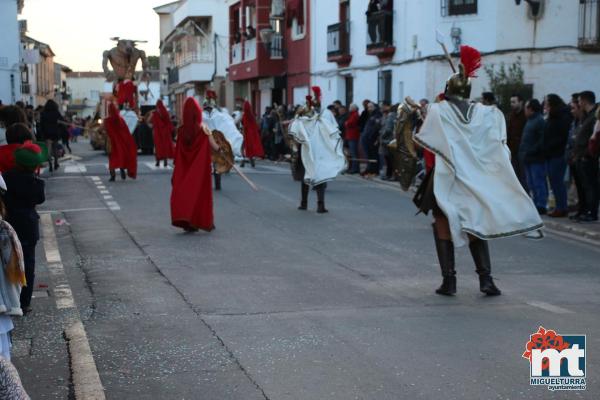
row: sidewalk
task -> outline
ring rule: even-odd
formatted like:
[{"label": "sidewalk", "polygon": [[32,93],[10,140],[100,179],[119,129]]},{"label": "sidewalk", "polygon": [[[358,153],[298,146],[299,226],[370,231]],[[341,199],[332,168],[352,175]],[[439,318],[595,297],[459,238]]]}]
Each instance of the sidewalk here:
[{"label": "sidewalk", "polygon": [[[572,221],[567,218],[552,218],[545,216],[543,218],[546,230],[559,234],[566,234],[574,238],[578,238],[590,241],[600,244],[600,222],[592,223],[579,223]],[[362,182],[369,182],[396,188],[402,193],[406,193],[412,196],[417,188],[412,187],[408,192],[402,192],[399,182],[381,180],[379,177],[367,179],[357,175],[349,175],[345,174],[344,177]]]}]

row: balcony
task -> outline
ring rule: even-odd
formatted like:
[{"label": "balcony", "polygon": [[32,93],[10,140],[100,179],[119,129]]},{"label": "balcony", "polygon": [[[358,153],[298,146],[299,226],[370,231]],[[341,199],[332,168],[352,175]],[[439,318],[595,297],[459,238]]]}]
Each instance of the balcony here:
[{"label": "balcony", "polygon": [[371,13],[367,16],[367,49],[366,53],[369,55],[375,55],[382,59],[390,60],[395,52],[395,48],[393,42],[393,12],[385,10]]},{"label": "balcony", "polygon": [[578,46],[581,50],[588,51],[592,51],[596,52],[600,51],[600,0],[580,0]]},{"label": "balcony", "polygon": [[244,62],[249,61],[255,60],[256,58],[256,50],[257,42],[256,38],[252,38],[254,39],[246,40],[244,43],[244,53],[243,60]]},{"label": "balcony", "polygon": [[210,82],[212,79],[214,71],[214,63],[206,63],[194,62],[186,65],[178,69],[179,81],[178,79],[179,84],[182,84],[194,82]]},{"label": "balcony", "polygon": [[345,21],[337,24],[329,25],[327,29],[327,58],[328,62],[336,62],[340,66],[348,66],[352,58],[350,51],[350,21]]},{"label": "balcony", "polygon": [[273,59],[282,59],[283,57],[283,46],[284,40],[283,35],[279,34],[280,33],[276,33],[272,36],[269,49],[270,58]]},{"label": "balcony", "polygon": [[231,64],[238,64],[242,62],[242,44],[240,43],[236,43],[232,45],[231,50]]}]

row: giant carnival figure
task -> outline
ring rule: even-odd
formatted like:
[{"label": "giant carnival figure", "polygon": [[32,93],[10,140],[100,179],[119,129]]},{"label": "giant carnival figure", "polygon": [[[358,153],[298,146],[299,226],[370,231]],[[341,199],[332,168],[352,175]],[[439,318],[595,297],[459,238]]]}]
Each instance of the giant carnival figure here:
[{"label": "giant carnival figure", "polygon": [[[136,48],[136,43],[144,43],[144,41],[124,39],[115,37],[110,39],[118,42],[114,48],[104,51],[102,65],[106,80],[113,83],[113,89],[116,94],[118,106],[123,106],[126,102],[132,110],[137,108],[137,89],[134,82],[136,65],[141,61],[144,76],[148,76],[149,64],[146,55],[144,51]],[[109,68],[109,62],[112,68],[112,72]]]}]

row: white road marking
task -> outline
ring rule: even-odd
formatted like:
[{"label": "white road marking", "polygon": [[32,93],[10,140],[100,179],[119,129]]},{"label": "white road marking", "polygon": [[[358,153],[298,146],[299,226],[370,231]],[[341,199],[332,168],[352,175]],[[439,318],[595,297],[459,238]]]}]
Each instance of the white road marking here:
[{"label": "white road marking", "polygon": [[52,210],[41,210],[37,212],[40,214],[50,214],[54,213],[75,212],[83,212],[88,211],[105,210],[108,208],[104,207],[90,207],[88,208],[76,208],[72,209]]},{"label": "white road marking", "polygon": [[107,194],[111,193],[107,190],[100,190],[100,193],[104,195]]},{"label": "white road marking", "polygon": [[120,207],[116,201],[106,201],[106,203],[110,210],[118,210],[122,209]]},{"label": "white road marking", "polygon": [[81,164],[77,164],[73,165],[69,165],[65,166],[64,171],[66,173],[83,173],[87,172],[87,169],[85,165]]},{"label": "white road marking", "polygon": [[106,190],[106,186],[102,185],[97,185],[97,188],[100,190]]},{"label": "white road marking", "polygon": [[164,167],[162,163],[158,166],[154,165],[156,164],[152,162],[144,162],[144,166],[145,164],[149,169],[154,170],[159,170],[163,169],[172,170],[172,166],[170,165],[169,165],[166,167]]},{"label": "white road marking", "polygon": [[[79,313],[75,312],[71,317],[74,322],[65,332],[68,342],[75,395],[75,399],[85,399],[104,400],[105,396],[99,375]],[[55,285],[53,290],[58,309],[76,309],[74,298],[64,270],[58,247],[51,214],[42,214],[41,216],[44,248],[49,269]]]},{"label": "white road marking", "polygon": [[100,177],[98,176],[91,176],[90,178],[94,181],[100,181]]},{"label": "white road marking", "polygon": [[560,314],[567,314],[574,313],[574,312],[565,308],[560,307],[549,303],[537,301],[530,301],[525,304],[531,305],[530,306],[538,308],[555,313]]},{"label": "white road marking", "polygon": [[106,200],[111,200],[113,199],[112,195],[105,195],[102,197]]}]

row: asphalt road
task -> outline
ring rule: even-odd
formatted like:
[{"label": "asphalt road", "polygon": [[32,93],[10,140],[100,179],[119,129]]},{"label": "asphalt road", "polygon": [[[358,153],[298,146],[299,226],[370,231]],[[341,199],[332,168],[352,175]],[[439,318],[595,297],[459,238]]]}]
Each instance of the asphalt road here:
[{"label": "asphalt road", "polygon": [[[152,158],[140,156],[140,178],[109,183],[105,156],[80,143],[74,147],[82,159],[68,162],[48,182],[48,200],[43,209],[69,222],[68,233],[59,237],[59,246],[107,399],[543,399],[600,398],[600,364],[596,356],[600,343],[600,247],[549,235],[541,242],[518,237],[491,242],[494,276],[504,295],[489,299],[479,294],[477,277],[467,248],[457,251],[458,295],[450,299],[433,294],[441,280],[428,217],[417,215],[409,195],[397,189],[346,176],[329,184],[326,197],[329,214],[316,215],[316,194],[311,191],[308,211],[298,211],[299,184],[292,181],[288,165],[259,162],[256,169],[244,169],[261,189],[256,194],[235,174],[223,177],[223,190],[215,193],[215,232],[185,234],[169,225],[170,170],[152,168]],[[587,391],[553,392],[529,384],[529,362],[521,357],[526,343],[540,325],[563,334],[587,334]]]}]

